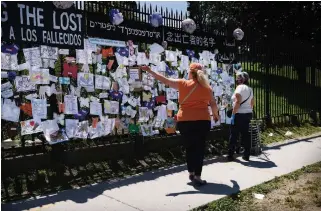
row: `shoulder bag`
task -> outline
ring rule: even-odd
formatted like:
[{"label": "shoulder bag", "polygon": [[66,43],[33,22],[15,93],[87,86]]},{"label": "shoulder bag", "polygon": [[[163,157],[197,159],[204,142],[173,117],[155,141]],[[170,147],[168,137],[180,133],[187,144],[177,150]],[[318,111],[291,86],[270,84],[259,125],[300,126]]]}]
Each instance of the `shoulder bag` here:
[{"label": "shoulder bag", "polygon": [[189,93],[183,100],[180,104],[182,105],[190,96],[196,89],[198,86],[198,82]]},{"label": "shoulder bag", "polygon": [[[229,109],[226,113],[226,114],[230,119],[231,117],[233,112],[233,108]],[[240,102],[240,106],[246,102],[251,96],[252,95],[252,91],[251,90],[250,94],[246,100],[244,100],[241,104]]]}]

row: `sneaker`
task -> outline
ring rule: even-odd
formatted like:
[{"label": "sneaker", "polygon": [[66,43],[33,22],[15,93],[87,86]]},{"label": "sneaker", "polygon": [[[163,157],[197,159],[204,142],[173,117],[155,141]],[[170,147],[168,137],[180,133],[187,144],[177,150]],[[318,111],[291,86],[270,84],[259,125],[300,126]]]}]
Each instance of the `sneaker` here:
[{"label": "sneaker", "polygon": [[194,181],[194,179],[195,175],[189,175],[189,179],[190,181]]}]

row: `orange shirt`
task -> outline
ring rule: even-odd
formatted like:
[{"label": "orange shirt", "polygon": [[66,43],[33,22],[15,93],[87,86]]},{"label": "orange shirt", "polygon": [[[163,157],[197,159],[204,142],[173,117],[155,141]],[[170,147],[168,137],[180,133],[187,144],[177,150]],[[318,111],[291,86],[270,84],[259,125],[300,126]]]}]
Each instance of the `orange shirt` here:
[{"label": "orange shirt", "polygon": [[197,82],[193,80],[187,80],[181,79],[183,80],[179,80],[179,100],[180,106],[179,110],[177,114],[177,121],[191,121],[206,120],[210,120],[210,114],[208,108],[209,103],[213,96],[211,88],[207,88],[202,86],[199,84],[192,94],[186,99],[183,105],[181,103],[184,99],[191,91],[193,89]]}]

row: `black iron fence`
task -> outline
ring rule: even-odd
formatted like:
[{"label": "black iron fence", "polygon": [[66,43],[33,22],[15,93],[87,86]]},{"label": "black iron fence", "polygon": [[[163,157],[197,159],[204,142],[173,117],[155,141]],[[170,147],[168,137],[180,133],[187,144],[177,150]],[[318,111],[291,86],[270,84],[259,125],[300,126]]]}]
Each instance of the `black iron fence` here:
[{"label": "black iron fence", "polygon": [[[246,37],[240,42],[236,42],[236,46],[223,46],[231,39],[233,29],[226,26],[215,26],[205,25],[202,32],[196,31],[195,36],[200,36],[205,39],[212,35],[223,42],[218,42],[212,46],[188,45],[184,46],[182,42],[169,42],[169,47],[183,49],[187,47],[195,50],[196,54],[205,48],[211,50],[218,48],[223,55],[235,54],[235,62],[241,62],[243,70],[248,72],[250,76],[250,85],[254,88],[255,102],[255,115],[257,119],[264,119],[268,123],[298,122],[302,119],[313,118],[318,115],[314,111],[321,112],[321,69],[318,60],[321,54],[316,45],[305,41],[281,37],[268,33],[264,40],[258,39],[253,31],[244,29]],[[84,149],[88,151],[79,157],[87,158],[96,154],[92,159],[108,159],[107,147],[111,151],[110,157],[114,157],[113,153],[120,149],[125,151],[114,156],[126,155],[128,149],[137,152],[146,142],[142,137],[127,135],[117,135],[89,142],[83,141],[71,141],[61,146],[48,147],[43,137],[39,143],[34,142],[36,136],[32,135],[32,142],[29,147],[22,139],[21,143],[22,147],[6,149],[2,148],[2,160],[10,161],[5,165],[10,166],[13,161],[9,159],[20,157],[21,162],[16,165],[24,166],[27,162],[31,168],[36,168],[35,163],[39,162],[45,166],[58,156],[68,156],[68,160],[77,153]],[[111,7],[120,9],[128,22],[132,24],[147,24],[150,13],[157,11],[163,15],[164,25],[161,29],[161,40],[166,40],[168,29],[181,32],[181,21],[185,19],[188,15],[161,8],[153,8],[134,3],[122,2],[76,2],[77,10],[83,10],[86,18],[88,18],[88,14],[107,15]],[[170,136],[165,135],[155,138],[151,138],[154,147],[165,139],[176,140],[177,136]],[[139,48],[146,48],[146,43],[155,42],[152,40],[140,41]],[[50,153],[54,156],[45,156],[45,159],[37,155]],[[212,133],[215,138],[217,130]],[[27,160],[22,162],[21,158],[29,159]],[[81,162],[74,157],[75,162]],[[125,40],[120,36],[118,40]],[[176,144],[180,142],[170,142]]]}]

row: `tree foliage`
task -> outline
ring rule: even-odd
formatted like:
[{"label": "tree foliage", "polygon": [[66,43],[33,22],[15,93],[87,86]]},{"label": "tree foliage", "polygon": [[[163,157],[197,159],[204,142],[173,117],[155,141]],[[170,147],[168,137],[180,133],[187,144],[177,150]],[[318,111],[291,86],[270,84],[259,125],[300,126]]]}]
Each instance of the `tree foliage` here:
[{"label": "tree foliage", "polygon": [[315,2],[266,2],[260,1],[254,2],[226,1],[206,2],[202,1],[198,2],[192,1],[188,1],[188,10],[190,18],[194,19],[197,25],[201,28],[206,24],[214,25],[218,28],[224,27],[225,24],[232,26],[236,26],[251,29],[262,36],[267,34],[274,33],[293,38],[295,39],[308,40],[315,42],[321,42],[321,2]]}]

